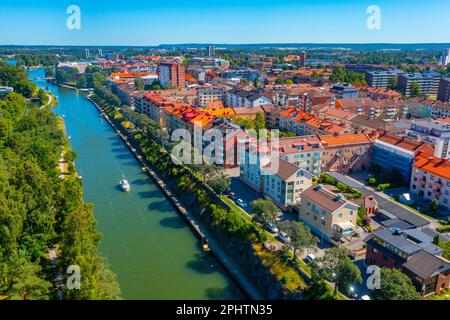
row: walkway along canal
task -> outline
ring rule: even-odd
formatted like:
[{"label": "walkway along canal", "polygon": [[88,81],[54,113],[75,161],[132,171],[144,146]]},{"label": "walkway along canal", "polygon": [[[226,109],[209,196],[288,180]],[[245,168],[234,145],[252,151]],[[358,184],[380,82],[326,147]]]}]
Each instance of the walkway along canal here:
[{"label": "walkway along canal", "polygon": [[[58,98],[59,104],[53,111],[63,117],[72,148],[77,153],[76,166],[78,173],[82,177],[85,202],[95,204],[94,213],[98,224],[97,228],[103,235],[101,246],[102,253],[107,259],[113,271],[117,274],[123,298],[128,299],[241,299],[246,297],[212,254],[202,252],[201,243],[152,179],[141,168],[140,164],[92,104],[82,95],[71,89],[61,88],[42,80],[35,82],[41,87],[48,90]],[[123,193],[117,185],[124,174],[131,183],[131,192]],[[43,69],[30,70],[30,78],[43,78]]]}]

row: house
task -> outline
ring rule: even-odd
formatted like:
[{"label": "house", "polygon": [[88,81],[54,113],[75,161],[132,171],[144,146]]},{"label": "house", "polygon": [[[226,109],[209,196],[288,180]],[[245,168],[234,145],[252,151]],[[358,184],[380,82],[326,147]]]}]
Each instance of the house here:
[{"label": "house", "polygon": [[418,292],[423,296],[427,296],[445,289],[449,288],[450,284],[450,264],[449,262],[430,254],[422,249],[421,251],[408,260],[403,266],[402,270],[410,277]]},{"label": "house", "polygon": [[290,206],[298,204],[300,200],[301,193],[312,185],[312,181],[313,175],[307,171],[279,158],[277,161],[272,161],[268,163],[262,168],[263,184],[263,191],[264,195],[269,196],[274,202],[276,204],[285,210]]},{"label": "house", "polygon": [[365,261],[366,265],[375,265],[382,267],[399,269],[411,278],[417,289],[424,297],[447,288],[449,288],[450,278],[450,263],[441,257],[443,250],[432,243],[430,238],[422,231],[415,229],[403,231],[397,228],[388,229],[380,228],[376,230],[364,240],[367,245],[366,257]]},{"label": "house", "polygon": [[268,98],[258,91],[250,91],[244,90],[240,88],[236,88],[226,92],[225,100],[226,106],[231,107],[258,107],[258,106],[270,104],[272,101]]},{"label": "house", "polygon": [[328,241],[334,240],[338,241],[342,238],[354,236],[357,224],[357,218],[358,206],[352,202],[348,201],[342,195],[333,193],[324,186],[320,185],[316,185],[309,188],[302,193],[300,203],[297,208],[299,220],[306,224],[313,232],[321,236]]}]

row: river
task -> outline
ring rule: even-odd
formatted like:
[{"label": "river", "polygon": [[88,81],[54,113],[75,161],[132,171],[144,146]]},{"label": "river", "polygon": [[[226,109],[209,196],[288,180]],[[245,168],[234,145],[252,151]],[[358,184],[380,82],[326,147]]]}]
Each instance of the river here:
[{"label": "river", "polygon": [[[202,251],[200,242],[148,175],[142,171],[138,162],[90,102],[82,95],[72,90],[58,87],[43,80],[36,80],[37,85],[52,92],[58,98],[59,104],[53,109],[56,114],[63,116],[72,148],[77,154],[76,165],[77,171],[82,177],[85,202],[94,204],[98,230],[102,233],[101,251],[117,275],[124,299],[244,299],[243,294],[213,256]],[[123,174],[131,182],[131,192],[125,194],[117,186]],[[29,78],[42,78],[44,74],[43,69],[29,70]]]}]

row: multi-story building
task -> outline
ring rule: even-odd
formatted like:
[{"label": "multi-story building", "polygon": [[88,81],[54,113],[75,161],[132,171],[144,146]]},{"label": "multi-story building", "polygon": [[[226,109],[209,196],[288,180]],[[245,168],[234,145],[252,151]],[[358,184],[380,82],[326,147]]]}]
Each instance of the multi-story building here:
[{"label": "multi-story building", "polygon": [[279,138],[276,143],[272,147],[277,149],[273,151],[278,152],[278,153],[282,159],[297,166],[298,167],[312,173],[317,176],[321,173],[321,160],[323,149],[320,139],[316,136],[300,136],[298,137],[293,137]]},{"label": "multi-story building", "polygon": [[424,95],[436,97],[438,92],[439,86],[441,79],[441,74],[434,72],[430,72],[426,73],[417,73],[401,74],[398,78],[397,89],[408,98],[411,94],[411,84],[416,83],[420,86],[420,93]]},{"label": "multi-story building", "polygon": [[334,122],[326,119],[322,119],[310,113],[302,111],[293,108],[289,108],[279,113],[279,129],[290,132],[293,132],[300,136],[309,135],[315,135],[317,134],[322,135],[340,133],[350,133],[354,130],[348,125]]},{"label": "multi-story building", "polygon": [[376,230],[364,240],[367,245],[365,265],[376,265],[380,267],[393,268],[398,269],[410,277],[419,292],[424,296],[438,292],[449,287],[450,277],[450,264],[440,257],[443,250],[432,243],[432,239],[422,232],[415,229],[411,231],[402,231],[397,228],[388,229],[380,228]]},{"label": "multi-story building", "polygon": [[167,123],[166,122],[166,113],[165,111],[169,108],[175,107],[176,105],[174,102],[166,100],[161,96],[157,94],[150,92],[151,93],[135,95],[134,98],[134,105],[136,112],[142,113],[146,115],[153,120],[156,121],[165,127]]},{"label": "multi-story building", "polygon": [[431,107],[431,116],[434,118],[449,118],[450,116],[450,102],[446,102],[436,101]]},{"label": "multi-story building", "polygon": [[360,133],[356,134],[349,134],[323,135],[318,137],[323,148],[321,160],[321,172],[326,172],[333,171],[345,174],[358,171],[369,167],[370,163],[370,149],[372,145],[374,137],[370,136],[365,133]]},{"label": "multi-story building", "polygon": [[209,46],[207,47],[208,57],[214,57],[215,55],[215,47],[213,46]]},{"label": "multi-story building", "polygon": [[250,91],[244,90],[240,88],[236,88],[226,92],[226,96],[225,98],[226,102],[226,106],[233,107],[257,107],[263,105],[271,104],[271,100],[258,91]]},{"label": "multi-story building", "polygon": [[442,122],[437,120],[429,120],[427,121],[417,121],[413,122],[407,132],[408,137],[416,141],[422,141],[428,143],[433,146],[435,151],[433,155],[439,158],[443,158],[450,159],[450,123],[446,122]]},{"label": "multi-story building", "polygon": [[296,209],[298,213],[299,220],[306,224],[315,234],[319,235],[328,241],[333,240],[337,241],[343,238],[354,236],[357,225],[357,214],[359,206],[345,199],[343,195],[337,194],[325,188],[327,187],[320,185],[310,187],[302,193],[300,203]]},{"label": "multi-story building", "polygon": [[403,74],[404,72],[400,70],[386,70],[382,71],[368,71],[365,76],[367,84],[371,87],[382,88],[388,88],[391,86],[393,77],[394,78],[396,82],[397,81],[400,74]]},{"label": "multi-story building", "polygon": [[274,203],[285,210],[289,207],[298,204],[300,201],[300,196],[304,190],[308,189],[312,184],[313,175],[309,172],[279,158],[275,163],[270,162],[262,168],[263,194],[273,199]]},{"label": "multi-story building", "polygon": [[158,74],[160,83],[163,87],[170,88],[184,88],[186,80],[185,79],[185,67],[181,63],[181,62],[177,60],[171,61],[163,61],[159,62],[158,67]]},{"label": "multi-story building", "polygon": [[206,107],[212,102],[216,101],[220,101],[225,104],[225,90],[218,88],[214,88],[206,87],[204,88],[200,88],[197,90],[198,100],[198,105],[201,107]]},{"label": "multi-story building", "polygon": [[428,118],[432,116],[432,111],[431,113],[432,105],[436,102],[434,101],[423,98],[415,97],[407,100],[406,103],[408,110],[408,116],[415,119],[420,118]]},{"label": "multi-story building", "polygon": [[442,207],[450,208],[450,160],[438,158],[421,153],[415,158],[413,166],[411,179],[410,190],[411,192],[420,198],[430,201],[436,199]]},{"label": "multi-story building", "polygon": [[368,97],[374,100],[398,100],[402,99],[402,98],[401,94],[396,91],[384,88],[366,87],[360,87],[358,88],[359,92],[359,97],[364,98],[364,97]]},{"label": "multi-story building", "polygon": [[450,48],[446,48],[445,50],[444,48],[440,61],[443,66],[448,66],[446,65],[450,64]]},{"label": "multi-story building", "polygon": [[441,100],[439,101],[450,103],[450,78],[443,78],[440,83],[438,91],[438,100]]},{"label": "multi-story building", "polygon": [[250,82],[252,82],[256,80],[257,79],[261,78],[261,74],[258,70],[248,69],[240,69],[238,70],[221,70],[219,74],[221,78],[229,79],[236,82],[240,82],[242,80],[246,80]]},{"label": "multi-story building", "polygon": [[372,164],[377,165],[386,170],[390,169],[395,170],[399,173],[400,177],[408,184],[411,178],[412,165],[413,165],[415,156],[421,151],[425,152],[432,155],[434,152],[433,148],[425,142],[420,142],[404,137],[396,136],[388,133],[384,133],[373,143],[371,159]]},{"label": "multi-story building", "polygon": [[337,99],[353,99],[358,98],[359,93],[358,89],[354,87],[350,84],[335,84],[329,91],[335,94]]}]

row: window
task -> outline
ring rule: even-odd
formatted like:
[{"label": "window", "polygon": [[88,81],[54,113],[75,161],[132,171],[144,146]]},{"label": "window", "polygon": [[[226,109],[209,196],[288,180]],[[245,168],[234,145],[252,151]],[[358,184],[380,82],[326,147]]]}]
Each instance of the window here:
[{"label": "window", "polygon": [[343,214],[341,213],[340,212],[337,216],[338,219],[342,219],[343,218]]}]

